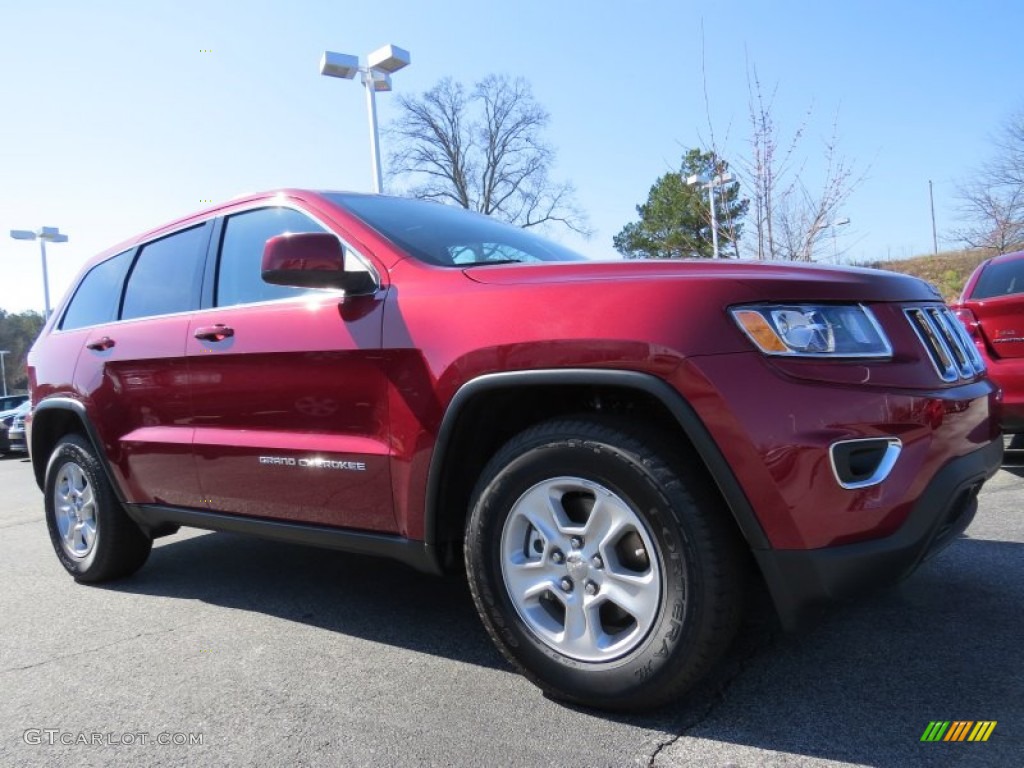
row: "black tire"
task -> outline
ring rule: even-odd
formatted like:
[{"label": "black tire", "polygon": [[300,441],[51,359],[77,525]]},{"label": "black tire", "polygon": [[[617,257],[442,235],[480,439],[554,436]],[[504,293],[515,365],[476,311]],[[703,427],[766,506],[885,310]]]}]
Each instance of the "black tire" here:
[{"label": "black tire", "polygon": [[[118,501],[91,444],[79,434],[68,434],[57,443],[48,462],[44,487],[46,520],[52,544],[60,563],[78,582],[95,583],[125,577],[137,571],[145,562],[151,550],[152,541],[127,515]],[[79,533],[65,535],[72,529]]]},{"label": "black tire", "polygon": [[[574,419],[546,422],[523,432],[503,447],[486,466],[474,492],[466,536],[466,567],[474,601],[488,632],[508,660],[552,697],[591,707],[619,711],[654,709],[680,696],[711,668],[734,638],[742,612],[745,560],[741,540],[721,502],[696,477],[685,479],[684,462],[656,435],[619,422]],[[609,501],[629,531],[615,545],[591,555],[586,548],[601,546],[582,537],[569,540],[571,547],[580,547],[571,573],[584,579],[587,591],[575,602],[588,630],[606,638],[633,637],[619,655],[600,656],[616,643],[578,643],[567,656],[568,645],[555,639],[560,615],[567,638],[576,584],[571,577],[558,583],[565,595],[542,587],[523,590],[523,597],[514,603],[503,569],[525,573],[537,557],[545,573],[555,573],[563,559],[568,570],[570,557],[552,547],[542,531],[525,520],[533,515],[527,492],[552,500],[553,520],[573,518],[570,522],[588,525],[597,501],[579,501],[588,491],[563,493],[565,478]],[[656,602],[637,602],[657,609],[621,611],[614,602],[606,620],[606,586],[614,587],[612,570],[626,568],[646,579],[645,564],[660,585]],[[629,530],[629,512],[640,522],[641,530]],[[632,550],[639,559],[624,566]],[[595,585],[598,573],[609,580]],[[606,534],[604,543],[620,534]]]}]

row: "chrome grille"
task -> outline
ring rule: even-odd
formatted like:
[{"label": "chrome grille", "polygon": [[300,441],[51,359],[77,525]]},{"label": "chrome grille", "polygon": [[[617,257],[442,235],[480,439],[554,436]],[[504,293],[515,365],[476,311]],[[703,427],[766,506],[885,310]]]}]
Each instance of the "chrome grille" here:
[{"label": "chrome grille", "polygon": [[985,364],[968,333],[961,323],[945,305],[929,305],[921,307],[905,308],[904,312],[916,334],[924,346],[938,374],[943,381],[952,382],[962,379],[971,379],[985,371]]}]

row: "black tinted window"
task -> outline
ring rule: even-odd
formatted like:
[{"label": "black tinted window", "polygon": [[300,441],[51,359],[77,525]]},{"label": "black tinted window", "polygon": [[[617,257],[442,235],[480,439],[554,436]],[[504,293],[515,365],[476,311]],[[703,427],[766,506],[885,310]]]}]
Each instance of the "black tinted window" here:
[{"label": "black tinted window", "polygon": [[205,225],[185,230],[143,246],[129,277],[122,312],[122,319],[168,314],[192,310],[198,308],[199,280],[208,237],[208,229]]},{"label": "black tinted window", "polygon": [[289,208],[264,208],[227,217],[223,235],[217,282],[216,305],[222,306],[271,300],[309,293],[309,289],[273,285],[263,282],[261,275],[261,266],[265,243],[270,238],[287,233],[325,232],[324,228],[303,213]]},{"label": "black tinted window", "polygon": [[988,264],[982,272],[970,298],[975,299],[982,299],[1024,293],[1024,258]]},{"label": "black tinted window", "polygon": [[585,257],[565,247],[520,228],[462,208],[406,198],[338,193],[326,194],[331,201],[349,210],[413,257],[430,264],[461,267],[478,264],[536,261],[586,261]]},{"label": "black tinted window", "polygon": [[116,318],[124,277],[130,262],[131,251],[127,251],[97,265],[88,272],[77,288],[61,322],[61,329],[68,330],[111,322]]},{"label": "black tinted window", "polygon": [[0,412],[15,409],[29,398],[27,395],[13,395],[15,396],[0,397]]}]

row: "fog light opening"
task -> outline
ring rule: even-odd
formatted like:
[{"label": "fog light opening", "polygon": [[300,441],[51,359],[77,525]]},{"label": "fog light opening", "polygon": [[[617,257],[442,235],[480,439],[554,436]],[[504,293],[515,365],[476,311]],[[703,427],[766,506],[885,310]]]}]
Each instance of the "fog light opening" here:
[{"label": "fog light opening", "polygon": [[834,443],[830,448],[830,461],[834,475],[839,485],[845,489],[856,490],[880,484],[888,477],[896,462],[902,449],[901,441],[894,437],[846,440]]}]

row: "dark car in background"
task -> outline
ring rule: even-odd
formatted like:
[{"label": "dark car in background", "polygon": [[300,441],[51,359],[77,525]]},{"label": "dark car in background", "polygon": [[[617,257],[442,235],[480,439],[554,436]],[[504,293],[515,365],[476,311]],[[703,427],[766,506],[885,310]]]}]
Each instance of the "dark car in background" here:
[{"label": "dark car in background", "polygon": [[989,375],[1002,390],[1001,425],[1005,433],[1014,435],[1013,447],[1024,447],[1024,251],[998,255],[980,264],[968,280],[958,303],[953,306],[955,313],[970,333],[978,350],[986,362]]},{"label": "dark car in background", "polygon": [[9,395],[0,398],[0,403],[3,407],[0,411],[0,454],[15,452],[27,452],[27,446],[25,438],[24,419],[21,420],[19,436],[16,447],[12,446],[10,432],[19,414],[23,417],[30,409],[27,395]]},{"label": "dark car in background", "polygon": [[12,394],[0,396],[0,419],[8,415],[8,412],[17,408],[29,399],[28,394]]},{"label": "dark car in background", "polygon": [[25,418],[31,410],[31,403],[26,400],[9,416],[3,420],[4,427],[7,431],[7,441],[6,452],[13,453],[28,453],[26,437]]}]

